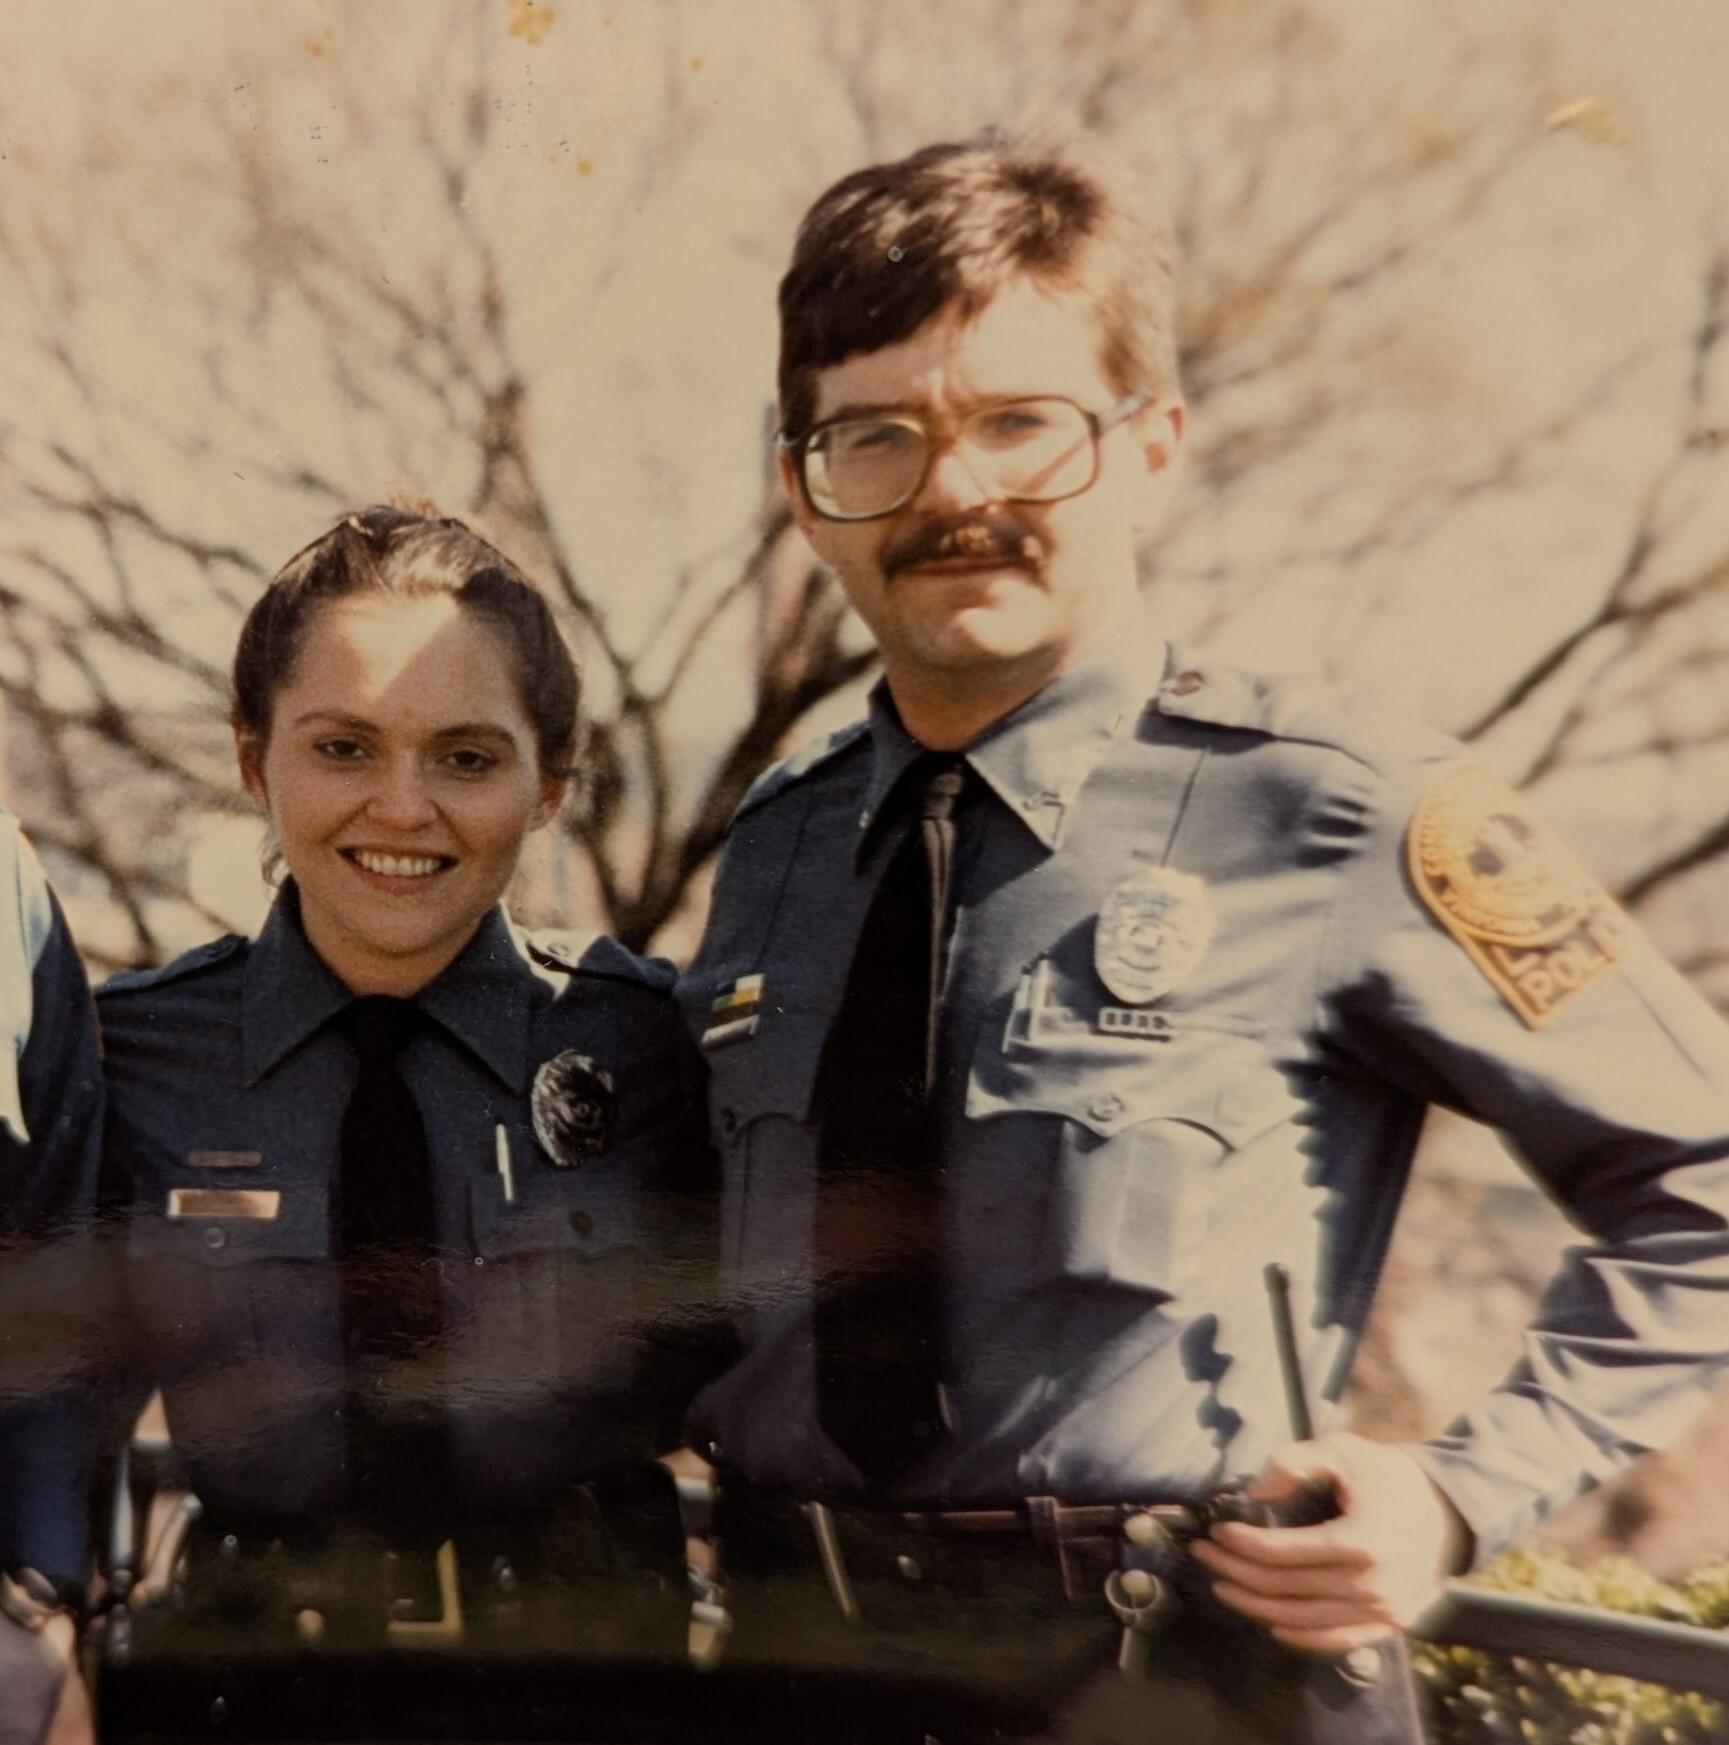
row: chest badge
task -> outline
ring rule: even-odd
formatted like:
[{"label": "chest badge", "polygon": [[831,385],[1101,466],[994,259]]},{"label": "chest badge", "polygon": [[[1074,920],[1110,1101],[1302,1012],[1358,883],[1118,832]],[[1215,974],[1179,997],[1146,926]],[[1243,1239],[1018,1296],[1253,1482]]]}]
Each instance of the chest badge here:
[{"label": "chest badge", "polygon": [[548,1159],[558,1168],[573,1168],[602,1153],[610,1143],[616,1125],[617,1105],[612,1074],[589,1056],[567,1049],[544,1062],[536,1072],[530,1097],[533,1130]]},{"label": "chest badge", "polygon": [[1101,907],[1095,927],[1094,960],[1097,973],[1109,992],[1127,1005],[1144,1005],[1170,994],[1186,982],[1204,957],[1214,933],[1214,917],[1207,887],[1198,876],[1168,867],[1149,867],[1118,884]]}]

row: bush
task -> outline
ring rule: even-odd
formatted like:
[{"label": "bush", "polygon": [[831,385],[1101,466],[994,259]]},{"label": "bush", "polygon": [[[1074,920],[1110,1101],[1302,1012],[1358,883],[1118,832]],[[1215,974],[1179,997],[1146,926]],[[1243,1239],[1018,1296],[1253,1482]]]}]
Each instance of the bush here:
[{"label": "bush", "polygon": [[[1418,1644],[1415,1651],[1416,1670],[1428,1696],[1431,1738],[1441,1745],[1718,1745],[1729,1738],[1729,1715],[1718,1701],[1627,1678],[1469,1649]],[[1659,1581],[1626,1558],[1609,1558],[1582,1570],[1538,1546],[1516,1548],[1493,1561],[1474,1579],[1500,1590],[1719,1629],[1729,1627],[1729,1560],[1708,1565],[1677,1586]]]}]

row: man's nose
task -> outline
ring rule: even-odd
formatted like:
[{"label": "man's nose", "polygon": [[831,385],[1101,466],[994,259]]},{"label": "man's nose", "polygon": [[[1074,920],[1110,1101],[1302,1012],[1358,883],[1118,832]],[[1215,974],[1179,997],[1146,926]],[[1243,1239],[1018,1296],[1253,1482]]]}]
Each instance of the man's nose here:
[{"label": "man's nose", "polygon": [[936,446],[916,500],[917,506],[928,511],[951,512],[982,507],[999,500],[999,495],[988,479],[968,457],[964,444],[949,441]]},{"label": "man's nose", "polygon": [[367,812],[377,822],[398,831],[409,831],[420,827],[436,818],[436,809],[428,785],[426,775],[418,760],[406,758],[387,762],[381,768],[367,803]]}]

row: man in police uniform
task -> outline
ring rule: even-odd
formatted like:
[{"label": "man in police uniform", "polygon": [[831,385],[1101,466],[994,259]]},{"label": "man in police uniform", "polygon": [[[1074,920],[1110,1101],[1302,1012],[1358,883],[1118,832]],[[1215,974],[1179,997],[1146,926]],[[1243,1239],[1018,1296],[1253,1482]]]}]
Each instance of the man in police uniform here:
[{"label": "man in police uniform", "polygon": [[62,916],[31,849],[10,815],[0,811],[0,1745],[33,1745],[46,1737],[65,1745],[90,1737],[81,1683],[69,1670],[76,1608],[91,1560],[87,1506],[90,1477],[77,1386],[82,1233],[76,1226],[80,1210],[93,1203],[100,1142],[101,1078],[89,988]]},{"label": "man in police uniform", "polygon": [[[1135,536],[1169,489],[1186,418],[1174,364],[1172,274],[1160,240],[1108,180],[1075,155],[989,138],[862,170],[823,194],[803,223],[781,293],[781,466],[798,522],[877,639],[885,669],[865,721],[768,772],[735,818],[684,1004],[711,1065],[711,1112],[727,1165],[726,1242],[747,1343],[744,1358],[698,1399],[688,1429],[719,1470],[742,1645],[753,1597],[807,1553],[852,1628],[858,1665],[965,1674],[979,1593],[1042,1593],[1109,1643],[1166,1686],[1125,1720],[1073,1720],[1077,1732],[1208,1738],[1222,1714],[1172,1710],[1205,1683],[1239,1697],[1262,1659],[1290,1676],[1248,1737],[1396,1737],[1387,1716],[1333,1727],[1316,1674],[1299,1704],[1294,1666],[1372,1685],[1390,1629],[1411,1622],[1443,1576],[1504,1547],[1581,1489],[1681,1428],[1729,1349],[1729,1037],[1516,797],[1436,733],[1313,682],[1240,672],[1169,647],[1138,603]],[[1499,1127],[1592,1239],[1547,1295],[1514,1373],[1442,1437],[1401,1448],[1336,1433],[1294,1442],[1263,1268],[1289,1281],[1296,1353],[1326,1425],[1370,1305],[1425,1106],[1438,1101]],[[916,930],[878,930],[905,843],[925,837],[934,990],[930,1069],[910,1098],[876,1076],[909,1018],[884,959],[927,964]],[[1237,1474],[1264,1500],[1330,1495],[1338,1513],[1306,1526],[1230,1520],[1208,1497]],[[1000,1654],[1033,1666],[1038,1632],[1000,1631]],[[849,1298],[886,1337],[849,1325]],[[797,1653],[791,1629],[762,1651]]]}]

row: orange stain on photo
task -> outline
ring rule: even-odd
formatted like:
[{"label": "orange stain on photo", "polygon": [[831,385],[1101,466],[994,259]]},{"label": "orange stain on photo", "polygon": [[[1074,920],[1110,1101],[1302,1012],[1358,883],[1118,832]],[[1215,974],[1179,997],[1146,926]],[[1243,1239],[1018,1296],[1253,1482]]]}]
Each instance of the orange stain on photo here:
[{"label": "orange stain on photo", "polygon": [[553,8],[536,0],[509,0],[511,13],[508,34],[532,46],[540,46],[551,29],[556,16]]},{"label": "orange stain on photo", "polygon": [[1626,145],[1631,137],[1623,118],[1607,103],[1598,97],[1585,97],[1555,107],[1544,118],[1545,132],[1572,132],[1591,145]]}]

